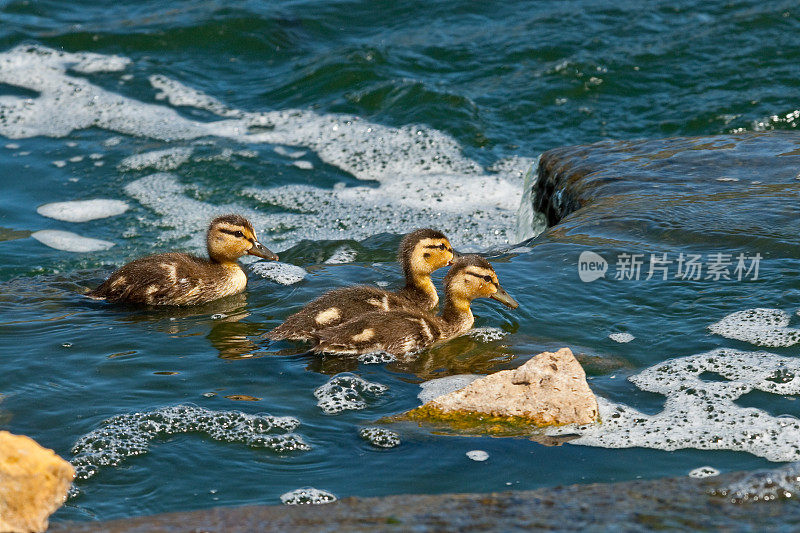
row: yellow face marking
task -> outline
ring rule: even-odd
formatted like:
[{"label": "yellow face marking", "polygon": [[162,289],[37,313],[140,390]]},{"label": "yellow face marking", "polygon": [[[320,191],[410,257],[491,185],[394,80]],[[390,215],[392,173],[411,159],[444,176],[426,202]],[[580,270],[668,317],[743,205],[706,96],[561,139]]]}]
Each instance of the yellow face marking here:
[{"label": "yellow face marking", "polygon": [[418,242],[413,250],[410,262],[413,273],[428,275],[438,269],[448,265],[454,258],[452,247],[447,239],[439,239],[427,238]]},{"label": "yellow face marking", "polygon": [[337,320],[342,316],[339,309],[335,307],[330,308],[325,310],[318,313],[315,317],[315,322],[319,325],[325,325]]},{"label": "yellow face marking", "polygon": [[366,328],[360,333],[351,337],[354,342],[365,342],[371,340],[374,336],[374,329],[370,328]]}]

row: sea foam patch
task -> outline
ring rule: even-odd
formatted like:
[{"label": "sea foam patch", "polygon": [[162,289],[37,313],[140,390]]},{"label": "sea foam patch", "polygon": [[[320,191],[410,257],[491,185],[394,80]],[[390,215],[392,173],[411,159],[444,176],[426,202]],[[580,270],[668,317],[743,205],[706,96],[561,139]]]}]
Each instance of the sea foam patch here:
[{"label": "sea foam patch", "polygon": [[37,213],[46,217],[69,222],[83,222],[115,216],[123,213],[128,210],[129,206],[126,202],[118,200],[104,199],[93,199],[91,200],[71,201],[48,203],[37,208]]},{"label": "sea foam patch", "polygon": [[[516,241],[517,234],[530,236],[530,228],[515,229],[522,190],[522,173],[535,161],[515,157],[498,163],[489,170],[464,155],[455,139],[439,131],[415,125],[392,128],[347,115],[317,113],[309,110],[286,110],[267,112],[249,112],[233,109],[213,97],[160,74],[148,78],[162,104],[145,103],[105,89],[91,82],[91,77],[70,76],[70,70],[89,74],[102,71],[118,71],[130,62],[125,58],[87,53],[68,53],[37,45],[21,45],[0,54],[0,82],[37,91],[38,97],[0,96],[0,135],[14,139],[37,136],[62,137],[73,131],[93,127],[110,132],[171,142],[219,137],[249,144],[262,143],[312,150],[321,161],[368,182],[370,186],[326,189],[308,186],[287,186],[247,190],[252,199],[286,208],[289,220],[271,219],[275,238],[289,246],[303,239],[365,238],[391,227],[400,234],[420,226],[434,226],[443,230],[464,250],[483,249]],[[169,106],[186,106],[209,111],[223,120],[189,120]],[[204,224],[183,224],[182,238],[202,231]],[[177,211],[162,212],[158,226],[166,226],[176,219]],[[191,200],[181,191],[172,191],[174,201]],[[523,226],[535,224],[525,214]],[[191,243],[202,249],[202,243]]]},{"label": "sea foam patch", "polygon": [[791,319],[789,313],[779,309],[755,308],[732,313],[707,328],[712,332],[727,338],[748,342],[757,346],[774,347],[785,347],[800,343],[800,329],[788,327]]},{"label": "sea foam patch", "polygon": [[363,439],[369,442],[373,446],[381,448],[391,448],[399,446],[401,442],[398,433],[381,427],[368,427],[360,429],[359,436]]},{"label": "sea foam patch", "polygon": [[365,409],[369,402],[373,401],[386,392],[389,388],[383,384],[369,382],[357,376],[348,373],[344,373],[336,376],[326,383],[315,390],[314,395],[318,400],[318,405],[326,414],[335,414],[347,410],[358,410]]},{"label": "sea foam patch", "polygon": [[496,327],[481,327],[471,329],[468,333],[469,336],[481,342],[487,343],[500,340],[509,334],[508,333]]},{"label": "sea foam patch", "polygon": [[58,250],[80,253],[81,252],[90,252],[106,250],[116,245],[112,242],[82,236],[72,232],[57,230],[41,230],[32,233],[30,236],[45,245]]},{"label": "sea foam patch", "polygon": [[252,415],[237,411],[213,411],[192,405],[178,405],[160,408],[153,411],[130,413],[106,419],[98,428],[78,439],[72,449],[74,457],[71,461],[76,470],[76,479],[84,480],[94,475],[101,467],[118,465],[128,457],[148,453],[150,442],[156,439],[182,433],[202,433],[215,440],[242,443],[255,448],[264,448],[280,454],[311,449],[301,437],[292,432],[301,424],[295,417],[279,417],[263,414]]},{"label": "sea foam patch", "polygon": [[128,171],[138,171],[146,169],[151,169],[163,171],[173,170],[181,166],[189,160],[193,152],[192,148],[180,147],[176,147],[162,150],[151,151],[126,157],[119,163],[117,169],[123,172]]},{"label": "sea foam patch", "polygon": [[323,490],[310,487],[305,487],[290,491],[281,495],[280,500],[285,505],[317,505],[335,502],[337,498],[333,493]]},{"label": "sea foam patch", "polygon": [[[762,410],[738,406],[734,401],[743,395],[754,390],[780,395],[800,394],[800,359],[783,357],[767,352],[747,352],[730,349],[718,349],[706,353],[669,360],[646,369],[629,379],[641,389],[666,396],[663,411],[650,415],[598,396],[602,424],[550,430],[551,436],[578,432],[581,436],[569,443],[612,448],[645,447],[671,451],[684,448],[742,451],[774,461],[800,461],[800,419],[786,416],[774,416]],[[703,373],[712,373],[723,377],[724,381],[703,379]]]},{"label": "sea foam patch", "polygon": [[286,263],[261,261],[251,265],[250,269],[254,272],[262,277],[283,285],[291,285],[301,281],[307,276],[307,271],[301,267]]},{"label": "sea foam patch", "polygon": [[781,500],[795,500],[800,493],[800,464],[795,463],[773,470],[762,470],[746,474],[742,479],[720,487],[713,491],[713,494],[726,497],[733,503],[743,504],[743,503],[766,502]]}]

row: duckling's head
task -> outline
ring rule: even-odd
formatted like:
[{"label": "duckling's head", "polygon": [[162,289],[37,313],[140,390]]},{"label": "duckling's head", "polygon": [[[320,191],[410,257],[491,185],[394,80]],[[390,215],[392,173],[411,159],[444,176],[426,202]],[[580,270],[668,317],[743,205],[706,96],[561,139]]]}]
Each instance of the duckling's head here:
[{"label": "duckling's head", "polygon": [[209,256],[212,260],[219,262],[231,262],[246,254],[254,255],[269,260],[278,260],[278,256],[262,245],[256,238],[253,227],[247,219],[238,214],[228,214],[216,218],[211,222],[207,234],[207,245]]},{"label": "duckling's head", "polygon": [[476,298],[492,298],[513,309],[518,307],[518,303],[500,286],[496,273],[487,260],[477,255],[466,255],[457,258],[445,277],[445,290],[448,296],[452,299],[469,302]]},{"label": "duckling's head", "polygon": [[399,249],[398,259],[402,266],[406,277],[417,275],[429,275],[436,270],[452,263],[454,254],[451,244],[444,234],[436,230],[427,228],[417,230],[408,234],[402,239]]}]

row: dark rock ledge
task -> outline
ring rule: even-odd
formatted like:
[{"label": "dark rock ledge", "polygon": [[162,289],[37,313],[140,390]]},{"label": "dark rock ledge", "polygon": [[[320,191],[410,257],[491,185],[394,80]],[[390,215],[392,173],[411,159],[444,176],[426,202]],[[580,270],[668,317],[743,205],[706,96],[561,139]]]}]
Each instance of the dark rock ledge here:
[{"label": "dark rock ledge", "polygon": [[794,501],[781,501],[750,503],[731,503],[725,496],[715,496],[710,493],[751,474],[727,474],[706,479],[677,478],[604,484],[578,485],[526,491],[480,494],[405,495],[378,498],[347,498],[331,504],[305,507],[267,506],[232,507],[173,513],[98,523],[54,523],[49,531],[82,533],[187,532],[232,533],[262,531],[368,532],[385,531],[529,531],[538,529],[564,531],[652,531],[659,530],[752,531],[774,530],[800,524],[800,507]]}]

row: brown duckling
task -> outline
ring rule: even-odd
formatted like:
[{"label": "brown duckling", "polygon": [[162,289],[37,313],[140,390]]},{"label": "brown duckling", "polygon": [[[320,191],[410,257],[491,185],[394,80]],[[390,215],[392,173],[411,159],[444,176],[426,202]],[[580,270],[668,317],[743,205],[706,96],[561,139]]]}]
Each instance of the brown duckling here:
[{"label": "brown duckling", "polygon": [[406,310],[380,311],[371,312],[337,326],[319,331],[315,334],[317,345],[311,350],[317,353],[329,352],[347,354],[360,354],[383,351],[400,356],[407,355],[428,347],[435,343],[461,335],[472,327],[474,319],[470,306],[472,299],[484,297],[492,298],[514,309],[519,304],[500,286],[496,274],[487,260],[475,254],[457,258],[445,278],[445,304],[441,315],[437,316],[419,311]]},{"label": "brown duckling", "polygon": [[369,312],[379,310],[412,309],[429,311],[438,305],[439,298],[430,276],[433,271],[452,263],[454,256],[452,246],[443,233],[432,229],[419,229],[405,236],[402,240],[399,248],[398,259],[402,266],[406,282],[404,287],[396,292],[390,292],[371,286],[358,286],[335,289],[324,294],[287,318],[284,323],[267,333],[267,337],[273,340],[310,340],[318,330],[334,326]]},{"label": "brown duckling", "polygon": [[235,213],[214,218],[207,231],[207,247],[209,260],[184,253],[165,253],[139,258],[119,268],[104,282],[86,296],[111,302],[138,303],[152,305],[191,305],[203,303],[242,292],[247,285],[247,277],[237,261],[241,256],[248,254],[275,261],[279,257],[257,241],[253,227],[248,220]]}]

